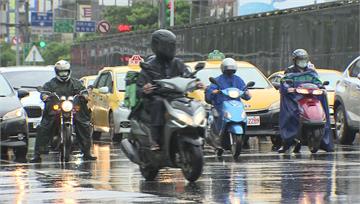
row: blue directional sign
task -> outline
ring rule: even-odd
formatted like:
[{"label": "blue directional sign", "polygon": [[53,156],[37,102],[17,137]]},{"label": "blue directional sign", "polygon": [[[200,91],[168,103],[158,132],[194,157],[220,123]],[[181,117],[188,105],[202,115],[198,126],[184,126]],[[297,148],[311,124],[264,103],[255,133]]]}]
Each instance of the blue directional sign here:
[{"label": "blue directional sign", "polygon": [[31,26],[38,27],[52,27],[53,25],[53,13],[51,12],[31,12]]},{"label": "blue directional sign", "polygon": [[96,22],[94,21],[76,21],[75,26],[75,31],[78,32],[96,32]]}]

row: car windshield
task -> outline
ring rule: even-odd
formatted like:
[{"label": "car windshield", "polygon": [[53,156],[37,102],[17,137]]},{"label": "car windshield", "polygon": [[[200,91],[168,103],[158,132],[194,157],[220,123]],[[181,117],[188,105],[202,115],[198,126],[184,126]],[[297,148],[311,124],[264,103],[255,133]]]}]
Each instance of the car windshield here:
[{"label": "car windshield", "polygon": [[16,88],[20,88],[23,86],[32,86],[36,87],[38,86],[42,86],[47,82],[51,80],[55,75],[54,71],[48,70],[31,70],[27,71],[16,71],[4,72],[3,74],[9,81],[12,86]]},{"label": "car windshield", "polygon": [[335,73],[319,73],[320,80],[323,82],[325,81],[329,81],[329,85],[325,87],[328,91],[335,91],[336,83],[341,80],[341,75],[339,75]]},{"label": "car windshield", "polygon": [[13,93],[11,88],[5,79],[1,74],[0,77],[0,97],[12,95]]},{"label": "car windshield", "polygon": [[[240,67],[236,73],[236,75],[240,76],[244,81],[246,84],[250,81],[254,81],[255,83],[255,87],[254,85],[253,89],[263,89],[268,88],[271,86],[270,85],[266,79],[256,68],[248,67],[242,67],[241,69]],[[217,68],[211,68],[209,69],[204,69],[198,72],[196,75],[206,86],[210,84],[209,79],[209,77],[217,77],[222,74],[220,68],[216,69]]]},{"label": "car windshield", "polygon": [[118,73],[116,74],[117,90],[120,91],[124,91],[125,89],[125,81],[126,73]]}]

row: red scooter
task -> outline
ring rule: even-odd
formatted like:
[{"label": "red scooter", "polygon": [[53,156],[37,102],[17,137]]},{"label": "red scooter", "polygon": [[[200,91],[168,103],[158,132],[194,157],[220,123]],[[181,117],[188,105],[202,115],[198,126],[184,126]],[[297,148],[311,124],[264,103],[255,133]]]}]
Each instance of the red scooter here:
[{"label": "red scooter", "polygon": [[[326,89],[320,89],[317,85],[309,83],[305,83],[296,88],[295,87],[295,92],[304,96],[298,101],[300,112],[300,124],[298,137],[297,141],[297,145],[295,147],[294,152],[299,152],[302,145],[307,145],[312,153],[316,153],[320,147],[321,142],[324,134],[326,121],[326,115],[325,110],[321,102],[317,97],[318,96],[326,94]],[[330,84],[326,81],[323,84],[323,86]]]}]

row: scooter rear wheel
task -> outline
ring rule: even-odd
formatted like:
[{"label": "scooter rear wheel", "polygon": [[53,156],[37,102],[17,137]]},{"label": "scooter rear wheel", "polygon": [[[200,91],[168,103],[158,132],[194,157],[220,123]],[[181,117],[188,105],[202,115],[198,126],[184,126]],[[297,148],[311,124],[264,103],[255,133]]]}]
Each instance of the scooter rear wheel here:
[{"label": "scooter rear wheel", "polygon": [[320,128],[315,128],[317,129],[312,129],[308,130],[307,134],[308,138],[308,147],[311,153],[315,153],[319,150],[322,136],[323,134],[323,130]]},{"label": "scooter rear wheel", "polygon": [[231,134],[232,139],[233,143],[231,144],[231,148],[232,154],[234,159],[238,159],[239,155],[240,156],[242,148],[243,142],[243,137],[242,135],[238,135],[234,134],[236,135]]}]

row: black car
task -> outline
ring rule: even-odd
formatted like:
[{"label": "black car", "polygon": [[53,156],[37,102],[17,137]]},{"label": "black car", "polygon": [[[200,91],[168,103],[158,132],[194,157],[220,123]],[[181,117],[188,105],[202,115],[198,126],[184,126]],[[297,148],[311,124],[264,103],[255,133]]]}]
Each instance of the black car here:
[{"label": "black car", "polygon": [[12,148],[15,156],[15,161],[22,162],[26,162],[27,147],[28,141],[28,131],[27,116],[25,111],[23,108],[19,98],[23,98],[29,94],[26,90],[21,89],[16,91],[12,88],[7,80],[0,73],[0,141],[1,159],[7,159],[7,154],[8,148]]}]

